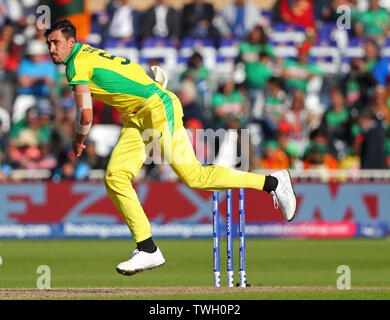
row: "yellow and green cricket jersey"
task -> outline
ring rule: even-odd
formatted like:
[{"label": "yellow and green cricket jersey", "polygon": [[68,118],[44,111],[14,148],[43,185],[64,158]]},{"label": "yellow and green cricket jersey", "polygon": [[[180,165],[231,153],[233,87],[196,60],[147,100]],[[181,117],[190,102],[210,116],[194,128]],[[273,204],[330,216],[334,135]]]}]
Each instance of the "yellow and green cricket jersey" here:
[{"label": "yellow and green cricket jersey", "polygon": [[147,99],[156,94],[160,97],[164,104],[168,120],[173,116],[173,111],[171,98],[160,85],[147,75],[140,65],[126,58],[114,56],[101,49],[95,48],[89,45],[76,42],[72,51],[64,62],[66,65],[66,75],[71,88],[77,84],[88,84],[90,88],[92,96],[106,104],[116,108],[119,111],[123,113],[131,113]]}]

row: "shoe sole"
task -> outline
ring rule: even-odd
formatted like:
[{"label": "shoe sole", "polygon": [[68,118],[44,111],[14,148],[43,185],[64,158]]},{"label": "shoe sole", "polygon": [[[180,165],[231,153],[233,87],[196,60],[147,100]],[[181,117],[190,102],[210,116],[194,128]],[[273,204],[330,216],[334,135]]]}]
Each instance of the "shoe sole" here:
[{"label": "shoe sole", "polygon": [[158,268],[164,265],[165,263],[165,262],[161,264],[160,265],[148,268],[142,269],[138,269],[130,271],[123,270],[118,268],[116,268],[116,271],[120,274],[124,275],[125,276],[130,276],[135,274],[138,273],[142,272],[146,270],[150,270]]},{"label": "shoe sole", "polygon": [[296,212],[297,207],[296,202],[296,195],[294,189],[292,185],[292,181],[290,173],[288,170],[286,170],[289,176],[289,180],[290,186],[293,192],[295,200],[295,204],[294,213],[291,219],[287,220],[287,222],[290,222],[294,219]]}]

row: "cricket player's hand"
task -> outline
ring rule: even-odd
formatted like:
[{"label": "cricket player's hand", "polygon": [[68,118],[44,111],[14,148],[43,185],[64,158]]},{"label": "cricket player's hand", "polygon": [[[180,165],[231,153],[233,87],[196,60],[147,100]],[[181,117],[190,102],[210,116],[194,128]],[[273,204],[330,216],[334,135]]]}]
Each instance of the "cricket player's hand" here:
[{"label": "cricket player's hand", "polygon": [[72,148],[74,153],[76,157],[78,157],[82,154],[83,150],[87,147],[86,146],[84,143],[80,143],[74,140],[72,143]]}]

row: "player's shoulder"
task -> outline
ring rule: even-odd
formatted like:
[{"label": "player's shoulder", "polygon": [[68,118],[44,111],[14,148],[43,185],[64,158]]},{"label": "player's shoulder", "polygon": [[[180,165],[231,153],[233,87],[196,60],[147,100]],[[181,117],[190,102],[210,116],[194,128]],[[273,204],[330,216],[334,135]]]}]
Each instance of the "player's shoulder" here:
[{"label": "player's shoulder", "polygon": [[98,53],[104,50],[92,46],[88,44],[82,44],[78,53],[76,57],[78,59],[88,60],[89,59],[96,55]]},{"label": "player's shoulder", "polygon": [[93,53],[98,51],[98,49],[93,47],[88,44],[81,44],[81,42],[77,52],[67,64],[66,69],[66,76],[69,82],[79,73],[92,68],[94,63]]},{"label": "player's shoulder", "polygon": [[96,64],[96,59],[97,55],[103,50],[96,48],[88,44],[82,44],[74,59],[74,68],[77,69],[81,68],[83,69],[87,69],[93,67],[94,64]]}]

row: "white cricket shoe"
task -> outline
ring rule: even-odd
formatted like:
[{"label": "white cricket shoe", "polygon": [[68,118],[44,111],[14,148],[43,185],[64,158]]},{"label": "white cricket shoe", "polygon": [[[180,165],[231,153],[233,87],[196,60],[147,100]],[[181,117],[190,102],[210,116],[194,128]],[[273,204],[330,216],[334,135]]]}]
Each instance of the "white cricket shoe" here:
[{"label": "white cricket shoe", "polygon": [[296,212],[296,198],[292,183],[291,177],[288,170],[282,170],[274,172],[270,175],[278,179],[278,184],[276,190],[269,193],[273,196],[274,204],[276,209],[280,206],[281,209],[284,216],[285,220],[289,222],[293,220]]},{"label": "white cricket shoe", "polygon": [[166,262],[159,248],[157,246],[157,250],[153,253],[149,253],[135,249],[131,254],[131,258],[128,260],[117,265],[116,269],[118,273],[129,276],[142,271],[147,270],[153,269],[161,266]]}]

